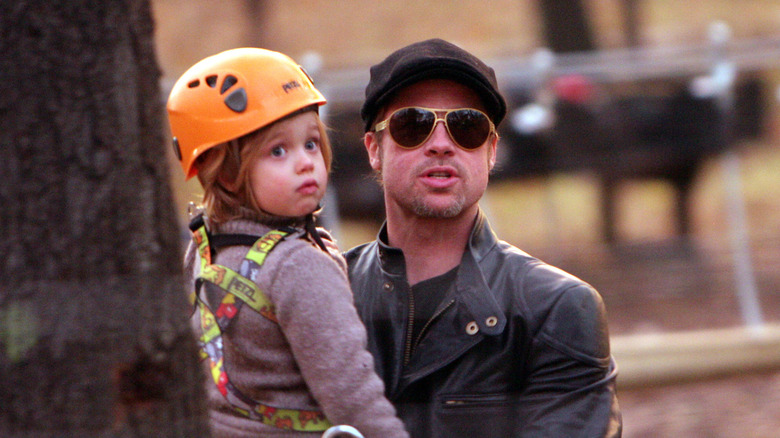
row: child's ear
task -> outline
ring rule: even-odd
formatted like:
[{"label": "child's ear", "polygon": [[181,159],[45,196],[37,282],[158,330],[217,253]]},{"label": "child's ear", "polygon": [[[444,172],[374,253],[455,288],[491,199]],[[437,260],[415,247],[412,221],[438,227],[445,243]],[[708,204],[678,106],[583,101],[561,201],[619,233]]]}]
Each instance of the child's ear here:
[{"label": "child's ear", "polygon": [[218,178],[217,178],[220,185],[232,193],[236,193],[237,189],[236,176],[233,172],[226,172],[224,171],[219,173]]},{"label": "child's ear", "polygon": [[222,166],[218,174],[217,179],[220,184],[231,193],[237,193],[238,189],[239,189],[237,180],[239,171],[239,165],[236,160],[231,159],[231,157],[227,157]]},{"label": "child's ear", "polygon": [[227,152],[218,175],[218,181],[221,185],[232,193],[236,193],[239,189],[237,180],[240,168],[240,153],[238,150],[238,144],[231,142],[228,147]]}]

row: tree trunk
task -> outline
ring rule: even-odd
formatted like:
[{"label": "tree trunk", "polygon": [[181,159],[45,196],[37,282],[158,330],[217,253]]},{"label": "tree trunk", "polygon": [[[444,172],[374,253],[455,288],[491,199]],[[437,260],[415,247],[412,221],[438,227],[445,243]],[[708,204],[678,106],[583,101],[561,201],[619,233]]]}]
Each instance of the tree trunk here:
[{"label": "tree trunk", "polygon": [[151,8],[146,0],[20,0],[0,2],[0,276],[0,437],[104,436],[121,437],[203,436],[208,434],[195,343],[187,324],[189,309],[182,286],[180,236],[168,179],[158,67],[155,59]]},{"label": "tree trunk", "polygon": [[626,44],[628,48],[638,48],[640,45],[640,28],[641,24],[640,11],[640,0],[623,0],[622,4],[620,5],[623,18],[626,37]]},{"label": "tree trunk", "polygon": [[547,47],[555,53],[563,53],[587,51],[591,51],[596,49],[587,12],[587,8],[583,0],[540,0],[538,4],[542,20],[542,29]]},{"label": "tree trunk", "polygon": [[268,33],[267,26],[265,26],[266,18],[270,6],[268,0],[244,0],[244,6],[247,12],[250,22],[247,28],[247,38],[249,46],[266,48],[269,35]]}]

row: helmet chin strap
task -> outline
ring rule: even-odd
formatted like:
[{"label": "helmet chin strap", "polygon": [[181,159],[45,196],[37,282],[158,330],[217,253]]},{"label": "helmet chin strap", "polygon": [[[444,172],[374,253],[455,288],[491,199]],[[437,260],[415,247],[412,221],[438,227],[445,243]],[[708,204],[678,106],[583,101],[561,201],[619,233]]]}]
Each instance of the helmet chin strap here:
[{"label": "helmet chin strap", "polygon": [[306,215],[305,219],[305,223],[304,227],[306,231],[311,237],[315,242],[323,251],[328,252],[328,251],[322,239],[316,229],[314,221],[314,212],[318,211],[321,208],[318,206],[314,211]]}]

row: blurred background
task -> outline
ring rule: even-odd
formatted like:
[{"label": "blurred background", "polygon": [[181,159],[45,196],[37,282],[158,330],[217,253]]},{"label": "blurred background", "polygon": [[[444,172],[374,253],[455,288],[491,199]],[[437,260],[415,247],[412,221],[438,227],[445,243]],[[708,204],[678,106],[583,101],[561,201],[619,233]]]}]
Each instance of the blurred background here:
[{"label": "blurred background", "polygon": [[[769,0],[461,0],[376,2],[363,0],[318,1],[310,0],[152,0],[156,18],[157,53],[163,73],[162,87],[165,98],[175,80],[196,61],[231,47],[257,46],[285,52],[304,65],[329,100],[323,114],[332,130],[335,158],[331,189],[324,208],[323,225],[333,230],[343,250],[373,238],[383,217],[381,192],[371,176],[362,142],[359,109],[370,66],[403,45],[438,36],[464,47],[494,67],[511,110],[500,128],[500,160],[482,205],[501,238],[590,282],[602,293],[608,311],[614,354],[620,367],[619,390],[626,436],[776,437],[780,426],[780,137],[778,103],[780,80],[780,2]],[[198,201],[199,187],[195,181],[185,184],[171,153],[172,183],[183,225],[188,201]]]}]

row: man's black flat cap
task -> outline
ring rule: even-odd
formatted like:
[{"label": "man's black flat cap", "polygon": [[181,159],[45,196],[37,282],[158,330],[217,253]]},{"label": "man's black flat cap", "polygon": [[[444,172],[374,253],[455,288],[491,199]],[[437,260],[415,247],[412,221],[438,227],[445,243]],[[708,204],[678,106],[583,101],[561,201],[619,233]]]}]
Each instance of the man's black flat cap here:
[{"label": "man's black flat cap", "polygon": [[464,84],[478,93],[486,106],[487,112],[496,127],[506,114],[506,103],[499,91],[494,70],[476,57],[455,45],[440,39],[430,39],[406,46],[392,53],[384,61],[370,68],[370,79],[365,91],[365,101],[361,109],[361,116],[364,123],[366,132],[372,129],[375,117],[380,109],[397,90],[426,79],[449,79]]}]

